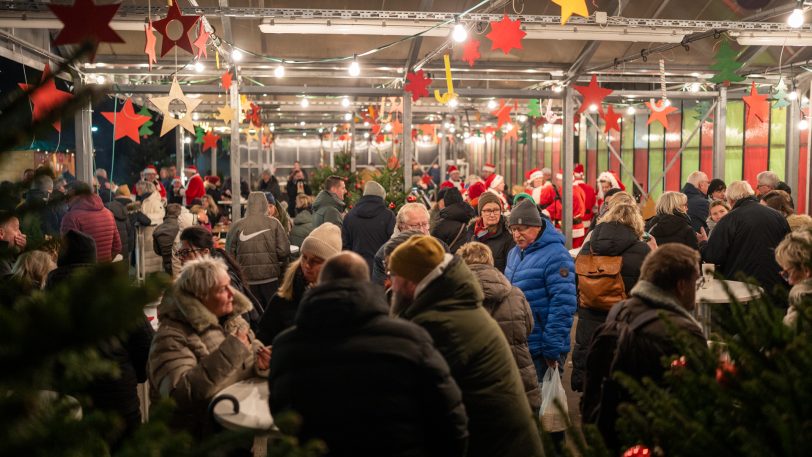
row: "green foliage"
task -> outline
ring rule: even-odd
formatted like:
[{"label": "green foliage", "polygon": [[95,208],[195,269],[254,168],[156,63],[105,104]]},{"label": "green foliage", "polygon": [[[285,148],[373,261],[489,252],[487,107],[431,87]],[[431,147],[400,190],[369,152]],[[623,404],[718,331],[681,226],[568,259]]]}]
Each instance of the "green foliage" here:
[{"label": "green foliage", "polygon": [[351,156],[348,152],[334,155],[335,167],[323,167],[315,169],[310,175],[311,187],[315,193],[323,190],[323,183],[328,177],[335,175],[344,178],[348,192],[345,198],[345,202],[350,209],[362,196],[365,183],[371,180],[379,183],[387,191],[386,202],[396,212],[406,201],[406,194],[403,188],[403,166],[395,156],[381,156],[381,160],[387,165],[382,168],[378,168],[373,172],[370,168],[355,172],[351,172]]},{"label": "green foliage", "polygon": [[323,182],[329,177],[334,175],[343,178],[346,184],[347,192],[344,200],[348,207],[353,205],[361,197],[362,189],[357,186],[360,180],[358,172],[351,171],[351,154],[347,153],[343,153],[334,155],[334,167],[325,166],[314,170],[310,175],[311,188],[316,194],[324,190]]}]

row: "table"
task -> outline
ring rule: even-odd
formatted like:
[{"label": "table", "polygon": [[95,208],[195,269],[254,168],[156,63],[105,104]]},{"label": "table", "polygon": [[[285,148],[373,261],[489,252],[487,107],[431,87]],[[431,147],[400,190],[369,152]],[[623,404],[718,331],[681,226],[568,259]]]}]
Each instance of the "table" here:
[{"label": "table", "polygon": [[[212,414],[216,421],[226,429],[237,431],[248,430],[254,432],[254,442],[252,450],[254,456],[265,456],[267,452],[267,444],[270,433],[278,430],[274,424],[269,407],[269,391],[267,378],[252,378],[248,380],[238,382],[224,389],[217,394],[212,401],[213,407]],[[235,413],[235,408],[231,401],[226,400],[218,401],[222,397],[236,399],[239,405],[239,411]]]},{"label": "table", "polygon": [[716,279],[706,280],[701,277],[699,286],[696,292],[696,300],[697,306],[694,313],[701,324],[704,336],[708,339],[711,329],[711,305],[716,304],[729,304],[731,300],[731,295],[739,302],[744,303],[752,301],[758,298],[763,294],[763,290],[757,286],[737,281],[720,280]]}]

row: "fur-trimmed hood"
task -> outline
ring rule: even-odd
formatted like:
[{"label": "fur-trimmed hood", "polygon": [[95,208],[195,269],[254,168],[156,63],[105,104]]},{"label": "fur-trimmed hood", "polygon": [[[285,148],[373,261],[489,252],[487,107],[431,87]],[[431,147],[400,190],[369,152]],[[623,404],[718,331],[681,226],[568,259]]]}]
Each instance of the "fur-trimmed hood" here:
[{"label": "fur-trimmed hood", "polygon": [[[159,319],[168,318],[186,322],[199,334],[210,327],[219,325],[218,318],[202,304],[199,299],[173,285],[164,295],[162,300],[158,307]],[[232,288],[233,296],[233,310],[224,324],[226,332],[230,330],[230,326],[236,318],[251,310],[253,306],[248,298],[240,292]]]},{"label": "fur-trimmed hood", "polygon": [[702,328],[696,320],[678,301],[675,297],[652,283],[644,280],[639,280],[633,289],[631,290],[630,295],[638,297],[650,304],[654,306],[677,314],[687,319],[696,324],[697,328]]}]

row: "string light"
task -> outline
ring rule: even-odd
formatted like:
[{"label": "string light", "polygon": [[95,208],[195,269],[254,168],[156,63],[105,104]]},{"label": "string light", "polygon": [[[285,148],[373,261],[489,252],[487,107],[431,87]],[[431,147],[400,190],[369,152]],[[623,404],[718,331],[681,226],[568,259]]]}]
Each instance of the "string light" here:
[{"label": "string light", "polygon": [[560,93],[563,91],[563,87],[560,85],[554,85],[552,89],[554,93]]},{"label": "string light", "polygon": [[636,110],[634,106],[629,106],[626,111],[628,115],[634,115],[636,114]]},{"label": "string light", "polygon": [[231,57],[234,62],[238,62],[242,60],[243,58],[243,53],[238,49],[234,48],[231,53]]},{"label": "string light", "polygon": [[598,106],[595,104],[591,104],[589,107],[589,111],[593,113],[598,111]]},{"label": "string light", "polygon": [[488,109],[492,110],[496,109],[498,105],[496,101],[492,99],[488,101],[487,104]]},{"label": "string light", "polygon": [[803,119],[799,121],[798,126],[799,130],[807,130],[809,126],[809,124],[807,120],[805,119]]},{"label": "string light", "polygon": [[341,102],[342,107],[344,107],[346,108],[350,106],[350,102],[349,98],[345,97],[344,97]]},{"label": "string light", "polygon": [[797,6],[792,12],[788,18],[787,23],[789,27],[794,28],[798,28],[802,27],[805,21],[803,8],[801,8],[802,4],[802,1],[799,1]]},{"label": "string light", "polygon": [[798,96],[797,92],[793,90],[794,91],[789,92],[788,97],[791,101],[797,100]]},{"label": "string light", "polygon": [[205,67],[202,62],[198,61],[194,64],[194,67],[197,73],[200,73],[204,71]]},{"label": "string light", "polygon": [[310,103],[309,104],[309,100],[306,97],[301,100],[300,104],[302,108],[308,108]]},{"label": "string light", "polygon": [[283,78],[285,75],[285,69],[284,64],[280,64],[275,68],[274,72],[274,76],[277,78]]},{"label": "string light", "polygon": [[461,43],[467,40],[468,36],[468,33],[464,26],[459,21],[459,15],[455,19],[455,25],[453,29],[452,36],[453,40],[458,43]]},{"label": "string light", "polygon": [[453,98],[448,102],[448,106],[452,108],[456,108],[459,104],[457,97]]},{"label": "string light", "polygon": [[346,113],[344,116],[344,120],[348,122],[352,120],[352,114],[350,113]]},{"label": "string light", "polygon": [[97,75],[96,78],[96,83],[99,84],[105,84],[106,82],[106,78],[102,75]]},{"label": "string light", "polygon": [[353,56],[353,60],[348,69],[348,73],[352,76],[354,77],[358,77],[360,75],[361,71],[359,63],[357,61],[357,56]]}]

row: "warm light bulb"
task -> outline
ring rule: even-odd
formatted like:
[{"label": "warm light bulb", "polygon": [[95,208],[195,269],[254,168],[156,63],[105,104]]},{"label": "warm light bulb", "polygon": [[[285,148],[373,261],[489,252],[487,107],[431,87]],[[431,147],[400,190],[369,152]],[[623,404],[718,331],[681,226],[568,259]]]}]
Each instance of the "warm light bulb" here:
[{"label": "warm light bulb", "polygon": [[306,122],[304,121],[300,121],[300,126],[305,126],[306,124]]},{"label": "warm light bulb", "polygon": [[344,120],[348,122],[352,120],[352,114],[350,113],[346,113],[344,116]]},{"label": "warm light bulb", "polygon": [[240,50],[235,48],[231,53],[231,57],[234,62],[238,62],[242,60],[243,58],[243,54]]},{"label": "warm light bulb", "polygon": [[456,108],[459,104],[457,97],[450,99],[448,103],[449,107],[454,108]]},{"label": "warm light bulb", "polygon": [[364,138],[369,138],[370,135],[369,132],[364,132]]},{"label": "warm light bulb", "polygon": [[274,74],[276,78],[283,78],[285,75],[285,68],[283,64],[279,64],[276,68],[275,67]]},{"label": "warm light bulb", "polygon": [[598,111],[598,106],[595,104],[591,104],[589,107],[589,111],[593,113]]},{"label": "warm light bulb", "polygon": [[308,136],[307,135],[307,132],[303,132],[302,135],[304,137]]},{"label": "warm light bulb", "polygon": [[496,109],[498,105],[496,101],[494,100],[489,100],[487,104],[488,109],[492,110]]},{"label": "warm light bulb", "polygon": [[553,90],[554,93],[559,93],[563,91],[563,87],[559,85],[555,85],[552,90]]},{"label": "warm light bulb", "polygon": [[100,75],[96,76],[96,83],[99,84],[104,84],[106,83],[106,79],[103,75]]},{"label": "warm light bulb", "polygon": [[701,84],[699,83],[692,83],[689,88],[690,92],[694,92],[695,93],[700,91],[701,89]]},{"label": "warm light bulb", "polygon": [[468,33],[463,25],[457,22],[453,29],[452,37],[455,42],[460,43],[465,42],[468,37]]},{"label": "warm light bulb", "polygon": [[307,98],[303,98],[300,103],[302,108],[306,108],[309,107],[309,101]]},{"label": "warm light bulb", "polygon": [[796,7],[792,12],[788,18],[787,23],[789,27],[794,28],[799,28],[803,26],[804,22],[804,13],[802,9]]},{"label": "warm light bulb", "polygon": [[385,129],[386,132],[391,132],[393,127],[391,123],[387,123],[389,124],[386,124]]},{"label": "warm light bulb", "polygon": [[626,111],[628,115],[634,115],[636,114],[636,110],[634,106],[629,106]]},{"label": "warm light bulb", "polygon": [[349,74],[354,77],[356,77],[360,75],[361,71],[360,65],[358,64],[357,60],[353,60],[348,69]]},{"label": "warm light bulb", "polygon": [[196,72],[200,73],[204,71],[205,67],[203,63],[199,61],[197,61],[194,65]]},{"label": "warm light bulb", "polygon": [[191,139],[190,137],[186,137],[185,139],[184,137],[184,142],[185,144],[189,144],[191,143]]},{"label": "warm light bulb", "polygon": [[793,100],[791,101],[797,100],[798,96],[797,92],[795,91],[791,91],[788,95],[789,100]]},{"label": "warm light bulb", "polygon": [[342,107],[344,107],[346,108],[350,106],[350,100],[346,97],[344,97],[341,102]]},{"label": "warm light bulb", "polygon": [[807,130],[809,126],[809,124],[807,120],[805,119],[803,119],[799,121],[798,126],[799,130]]}]

